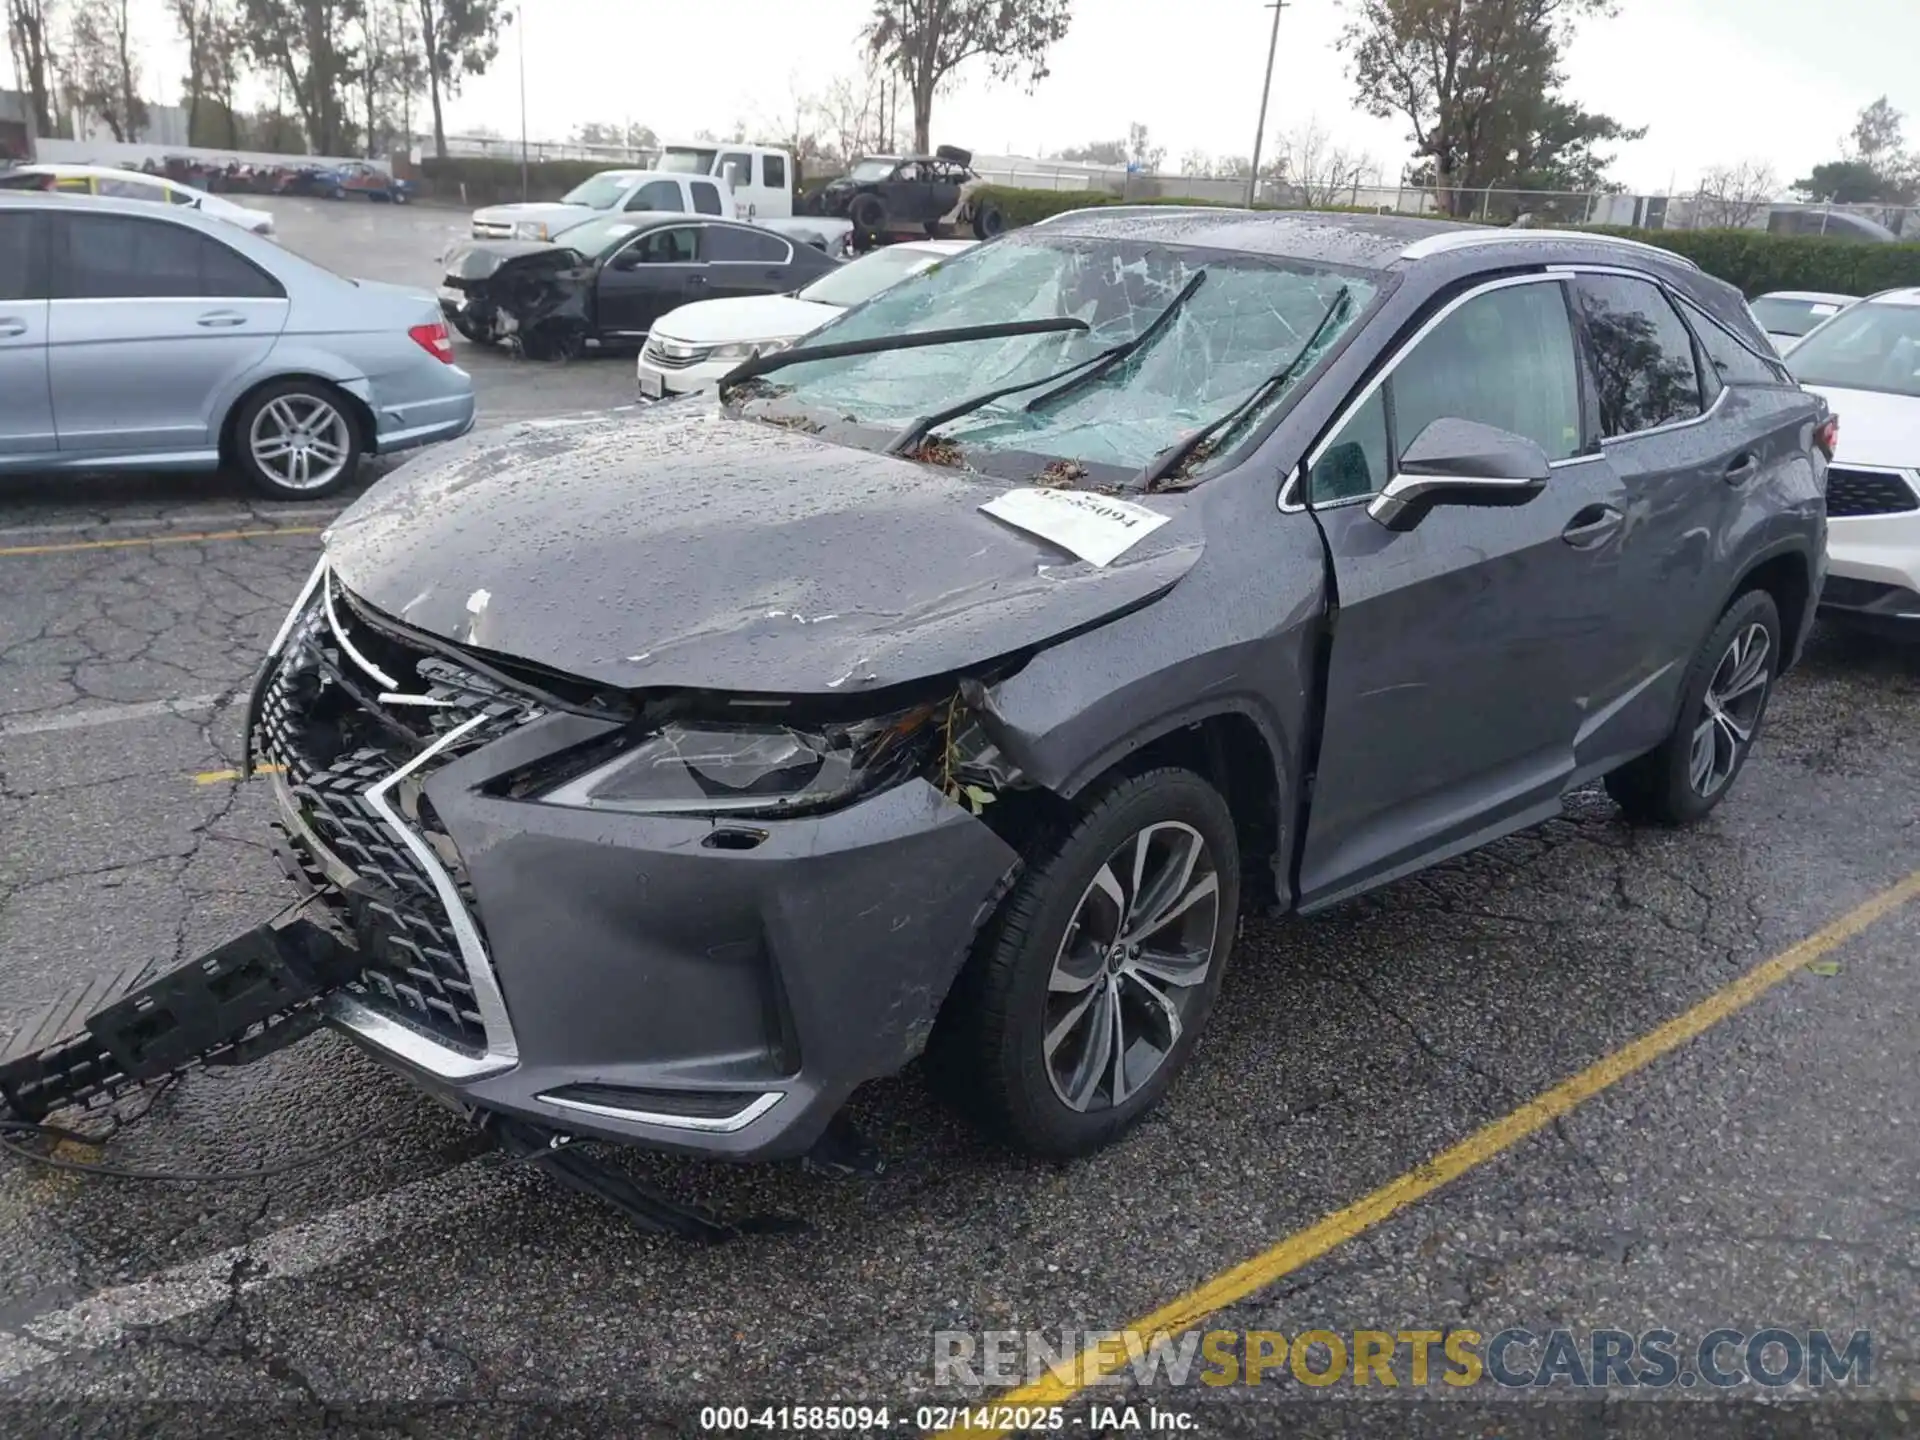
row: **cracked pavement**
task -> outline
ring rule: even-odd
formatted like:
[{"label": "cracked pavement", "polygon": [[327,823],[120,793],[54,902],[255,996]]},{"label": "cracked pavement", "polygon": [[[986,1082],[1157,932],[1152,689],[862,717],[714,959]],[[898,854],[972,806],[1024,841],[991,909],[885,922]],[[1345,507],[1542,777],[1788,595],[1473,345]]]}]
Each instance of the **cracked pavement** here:
[{"label": "cracked pavement", "polygon": [[[1729,802],[1702,828],[1679,833],[1630,831],[1600,793],[1577,795],[1564,817],[1308,921],[1248,920],[1208,1035],[1164,1107],[1115,1150],[1066,1167],[995,1152],[932,1102],[913,1071],[861,1093],[855,1115],[890,1160],[879,1176],[837,1180],[793,1166],[730,1168],[646,1154],[618,1157],[635,1174],[732,1215],[797,1216],[806,1228],[708,1249],[650,1236],[479,1146],[461,1121],[328,1034],[239,1072],[205,1073],[129,1101],[103,1156],[117,1165],[231,1173],[321,1157],[283,1176],[198,1186],[89,1180],[0,1160],[0,1434],[447,1433],[694,1434],[703,1403],[929,1399],[933,1330],[1115,1328],[1345,1205],[1679,1012],[1920,866],[1920,653],[1822,628],[1805,665],[1777,694],[1762,743]],[[1919,1127],[1911,1102],[1920,1008],[1920,906],[1908,906],[1746,1010],[1454,1184],[1210,1323],[1281,1331],[1427,1328],[1872,1328],[1876,1371],[1866,1396],[1736,1413],[1689,1398],[1635,1403],[1309,1392],[1291,1382],[1218,1392],[1122,1386],[1092,1398],[1194,1412],[1202,1434],[1710,1433],[1897,1433],[1920,1424]],[[0,1034],[76,977],[192,955],[280,908],[288,893],[267,848],[261,788],[200,778],[238,761],[238,694],[318,549],[312,533],[0,557]],[[0,480],[0,546],[212,530],[209,513],[305,532],[332,509],[255,505],[233,477]],[[378,277],[431,283],[433,249],[458,216],[309,204],[281,214],[289,244]],[[625,403],[632,371],[621,361],[525,367],[465,347],[488,420]]]}]

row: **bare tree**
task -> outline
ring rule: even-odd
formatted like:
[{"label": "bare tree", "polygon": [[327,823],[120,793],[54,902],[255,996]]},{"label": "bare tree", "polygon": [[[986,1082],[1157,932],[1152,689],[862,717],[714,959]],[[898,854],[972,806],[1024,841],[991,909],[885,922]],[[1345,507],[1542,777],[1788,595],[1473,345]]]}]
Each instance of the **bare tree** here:
[{"label": "bare tree", "polygon": [[361,143],[369,159],[394,148],[396,132],[410,142],[410,127],[400,121],[408,101],[427,79],[424,58],[415,45],[409,0],[369,0],[357,23],[357,70],[354,81],[364,127]]},{"label": "bare tree", "polygon": [[1133,169],[1142,174],[1154,174],[1158,172],[1165,158],[1166,150],[1164,146],[1156,146],[1151,143],[1149,127],[1143,122],[1131,122],[1129,129],[1126,160]]},{"label": "bare tree", "polygon": [[871,60],[862,73],[835,77],[814,101],[824,165],[846,167],[866,154],[883,153],[895,147],[902,117],[900,87],[882,64]]},{"label": "bare tree", "polygon": [[1184,153],[1178,167],[1180,175],[1190,178],[1210,178],[1213,172],[1214,162],[1209,152],[1195,148]]},{"label": "bare tree", "polygon": [[148,109],[140,93],[141,73],[130,26],[130,0],[78,0],[70,22],[64,71],[76,108],[102,118],[117,141],[135,141],[148,121]]},{"label": "bare tree", "polygon": [[935,96],[964,64],[984,58],[1003,81],[1024,75],[1031,84],[1045,78],[1047,51],[1066,34],[1070,21],[1069,0],[874,0],[873,14],[865,33],[869,45],[905,82],[912,98],[915,148],[923,154],[931,147],[931,118]]},{"label": "bare tree", "polygon": [[28,95],[33,112],[31,119],[38,134],[51,136],[55,129],[53,106],[57,60],[52,41],[59,18],[57,0],[5,0],[9,48],[15,74]]},{"label": "bare tree", "polygon": [[1275,165],[1284,184],[1294,191],[1301,203],[1310,208],[1337,204],[1351,196],[1363,179],[1378,174],[1378,164],[1370,154],[1338,144],[1316,115],[1278,139],[1274,147]]},{"label": "bare tree", "polygon": [[1780,182],[1771,165],[1763,161],[1748,159],[1733,165],[1716,166],[1704,172],[1694,200],[1694,228],[1746,228],[1766,213],[1780,188]]}]

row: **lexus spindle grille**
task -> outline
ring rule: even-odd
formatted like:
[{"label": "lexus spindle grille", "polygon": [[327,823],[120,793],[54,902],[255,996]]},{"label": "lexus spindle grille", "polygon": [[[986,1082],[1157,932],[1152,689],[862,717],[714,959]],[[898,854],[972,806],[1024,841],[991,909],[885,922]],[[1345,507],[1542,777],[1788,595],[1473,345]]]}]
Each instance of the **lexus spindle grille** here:
[{"label": "lexus spindle grille", "polygon": [[[265,689],[255,724],[261,761],[278,768],[314,838],[357,878],[337,899],[371,961],[354,989],[364,1003],[446,1045],[475,1055],[487,1051],[488,1034],[473,980],[473,966],[487,966],[482,925],[458,851],[422,789],[441,766],[540,716],[537,704],[448,659],[408,643],[391,628],[369,624],[359,606],[327,574],[294,624]],[[463,954],[454,920],[433,872],[369,796],[435,744],[481,716],[472,730],[387,789],[385,806],[427,850],[481,943],[478,955]]]},{"label": "lexus spindle grille", "polygon": [[1896,472],[1867,470],[1835,466],[1829,469],[1827,483],[1827,508],[1830,517],[1844,518],[1902,513],[1920,510],[1920,497],[1908,479]]}]

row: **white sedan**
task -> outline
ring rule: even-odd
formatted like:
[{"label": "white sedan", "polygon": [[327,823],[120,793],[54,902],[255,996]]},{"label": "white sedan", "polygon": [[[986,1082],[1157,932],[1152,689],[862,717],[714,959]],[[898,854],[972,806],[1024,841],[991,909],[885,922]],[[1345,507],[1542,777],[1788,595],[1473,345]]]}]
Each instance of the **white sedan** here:
[{"label": "white sedan", "polygon": [[1762,295],[1752,302],[1751,309],[1778,353],[1784,356],[1807,334],[1844,309],[1856,303],[1859,297],[1823,292],[1797,291],[1779,291]]},{"label": "white sedan", "polygon": [[274,216],[266,210],[243,206],[165,176],[107,166],[71,164],[37,164],[8,169],[0,179],[0,187],[84,194],[195,208],[210,217],[234,224],[254,234],[269,237],[275,234]]},{"label": "white sedan", "polygon": [[1920,287],[1883,293],[1845,309],[1808,334],[1792,349],[1787,365],[1806,388],[1826,396],[1838,418],[1840,438],[1828,479],[1829,576],[1821,601],[1825,611],[1920,640]]},{"label": "white sedan", "polygon": [[860,304],[908,277],[927,271],[945,259],[972,248],[976,241],[911,241],[876,250],[842,266],[793,294],[715,299],[682,306],[654,322],[638,363],[638,386],[642,398],[655,399],[707,389],[752,355],[783,349],[848,308]]}]

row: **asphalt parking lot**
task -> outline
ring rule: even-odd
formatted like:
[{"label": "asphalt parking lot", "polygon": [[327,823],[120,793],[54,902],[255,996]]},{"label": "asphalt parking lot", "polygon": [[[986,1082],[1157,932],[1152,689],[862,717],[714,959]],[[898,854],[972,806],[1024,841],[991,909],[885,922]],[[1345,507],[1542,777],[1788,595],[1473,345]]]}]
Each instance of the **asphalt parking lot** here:
[{"label": "asphalt parking lot", "polygon": [[[313,1038],[249,1070],[201,1074],[126,1104],[110,1144],[69,1157],[217,1175],[314,1160],[276,1177],[191,1185],[82,1178],[0,1157],[0,1434],[187,1433],[509,1434],[528,1424],[621,1435],[702,1433],[703,1405],[862,1402],[892,1406],[891,1429],[940,1429],[917,1405],[991,1396],[935,1369],[936,1332],[1037,1331],[1054,1339],[1155,1319],[1246,1331],[1414,1331],[1871,1331],[1871,1381],[1762,1412],[1703,1405],[1704,1385],[1642,1401],[1431,1387],[1313,1386],[1275,1371],[1257,1388],[1132,1379],[1071,1396],[1066,1428],[1099,1434],[1095,1403],[1190,1417],[1193,1433],[1910,1433],[1920,1426],[1920,1120],[1912,1103],[1920,1013],[1920,653],[1822,628],[1730,802],[1693,832],[1632,832],[1600,794],[1576,796],[1566,817],[1310,921],[1248,921],[1207,1040],[1168,1102],[1116,1150],[1066,1168],[1022,1162],[984,1146],[909,1074],[862,1092],[855,1110],[888,1162],[870,1177],[623,1156],[634,1173],[733,1216],[786,1216],[799,1226],[709,1249],[654,1237],[478,1147],[462,1123],[330,1035]],[[290,893],[264,843],[267,797],[236,779],[240,694],[338,507],[256,503],[236,476],[0,479],[0,1034],[78,975],[197,953],[281,908]],[[349,273],[429,285],[456,213],[278,201],[284,242]],[[631,362],[522,363],[460,343],[488,425],[629,403]],[[1689,1012],[1698,1035],[1631,1047]],[[1545,1111],[1519,1108],[1582,1076]]]}]

